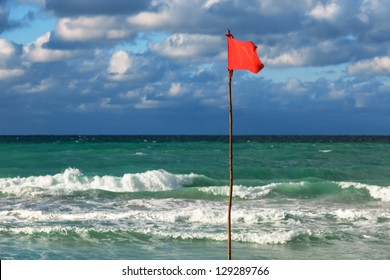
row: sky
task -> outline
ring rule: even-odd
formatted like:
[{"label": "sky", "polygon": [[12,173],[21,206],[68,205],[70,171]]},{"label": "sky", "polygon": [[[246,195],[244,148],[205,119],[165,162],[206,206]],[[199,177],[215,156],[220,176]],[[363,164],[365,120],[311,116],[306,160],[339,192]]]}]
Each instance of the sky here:
[{"label": "sky", "polygon": [[236,39],[253,42],[265,67],[259,74],[235,70],[232,83],[234,134],[285,135],[390,135],[390,0],[191,0],[0,0],[0,135],[41,134],[228,134],[227,62],[226,32],[229,28]]}]

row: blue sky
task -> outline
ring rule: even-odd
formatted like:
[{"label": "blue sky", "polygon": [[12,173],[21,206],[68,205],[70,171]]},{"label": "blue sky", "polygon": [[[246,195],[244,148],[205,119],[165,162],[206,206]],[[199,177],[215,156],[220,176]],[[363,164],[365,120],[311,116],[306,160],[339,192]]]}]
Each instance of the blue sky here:
[{"label": "blue sky", "polygon": [[247,71],[235,71],[233,82],[234,134],[390,134],[390,21],[388,17],[390,0],[296,0],[250,0],[246,1],[230,0],[110,0],[0,0],[0,134],[228,134],[226,31],[228,27],[236,39],[254,41],[265,68],[257,75]]}]

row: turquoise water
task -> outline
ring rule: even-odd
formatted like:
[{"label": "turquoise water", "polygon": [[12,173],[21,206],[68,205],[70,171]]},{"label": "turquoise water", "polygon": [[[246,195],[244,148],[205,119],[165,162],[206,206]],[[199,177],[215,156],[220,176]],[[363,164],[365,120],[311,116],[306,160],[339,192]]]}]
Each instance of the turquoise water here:
[{"label": "turquoise water", "polygon": [[[229,181],[227,137],[221,136],[0,136],[0,259],[227,259],[226,231],[228,188]],[[232,220],[233,259],[390,259],[390,137],[266,137],[247,136],[234,138],[234,192]]]}]

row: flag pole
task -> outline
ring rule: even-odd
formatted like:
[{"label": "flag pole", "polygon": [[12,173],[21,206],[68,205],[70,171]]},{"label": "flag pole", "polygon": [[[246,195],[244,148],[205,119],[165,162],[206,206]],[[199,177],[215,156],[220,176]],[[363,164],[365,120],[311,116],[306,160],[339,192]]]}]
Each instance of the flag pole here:
[{"label": "flag pole", "polygon": [[229,113],[229,164],[230,182],[229,191],[228,212],[228,260],[232,260],[231,251],[231,212],[232,207],[233,185],[233,132],[233,122],[232,107],[231,86],[231,79],[232,81],[231,72],[234,70],[229,70],[228,85],[228,91]]},{"label": "flag pole", "polygon": [[[228,92],[229,114],[229,166],[230,180],[229,189],[228,212],[228,260],[232,260],[231,247],[231,211],[232,207],[233,185],[233,119],[232,104],[231,83],[233,74],[233,70],[228,69]],[[229,37],[231,36],[230,30],[228,30],[226,35]]]},{"label": "flag pole", "polygon": [[229,113],[229,157],[230,185],[229,190],[228,213],[228,259],[232,260],[231,245],[231,215],[233,191],[233,125],[232,102],[231,83],[234,69],[247,70],[257,74],[264,66],[256,53],[257,46],[250,41],[243,41],[235,40],[229,29],[228,28],[226,36],[227,37],[228,61],[228,91]]}]

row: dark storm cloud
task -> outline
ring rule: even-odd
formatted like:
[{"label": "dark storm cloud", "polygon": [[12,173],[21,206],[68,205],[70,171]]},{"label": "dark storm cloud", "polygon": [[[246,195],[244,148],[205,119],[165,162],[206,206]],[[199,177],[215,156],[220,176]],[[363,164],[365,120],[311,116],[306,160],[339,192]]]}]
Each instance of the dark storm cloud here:
[{"label": "dark storm cloud", "polygon": [[45,0],[45,6],[47,10],[54,11],[56,15],[63,17],[64,16],[94,15],[110,15],[129,14],[133,14],[148,8],[150,4],[151,0],[117,0],[113,1],[107,0],[65,0],[67,1],[59,0]]},{"label": "dark storm cloud", "polygon": [[21,25],[21,24],[15,21],[9,19],[9,11],[6,4],[7,2],[7,0],[0,0],[0,34],[8,30],[13,29]]}]

